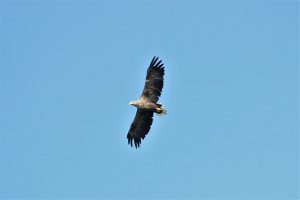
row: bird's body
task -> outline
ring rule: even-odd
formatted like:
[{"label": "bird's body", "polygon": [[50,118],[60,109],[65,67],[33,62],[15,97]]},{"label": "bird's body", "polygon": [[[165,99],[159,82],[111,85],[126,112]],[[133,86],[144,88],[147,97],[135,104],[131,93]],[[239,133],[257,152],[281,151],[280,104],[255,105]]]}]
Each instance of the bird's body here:
[{"label": "bird's body", "polygon": [[163,105],[157,102],[162,91],[163,85],[163,81],[164,69],[162,61],[157,62],[159,57],[154,57],[151,62],[149,67],[148,67],[146,79],[144,88],[140,99],[136,101],[131,101],[129,104],[137,107],[137,112],[133,122],[132,123],[129,131],[127,135],[128,143],[132,146],[134,140],[134,144],[137,149],[141,143],[141,139],[144,139],[146,135],[150,130],[153,120],[153,113],[160,115],[166,114],[166,110],[164,109]]},{"label": "bird's body", "polygon": [[158,105],[150,101],[148,101],[143,98],[140,99],[136,101],[130,102],[132,104],[129,104],[138,107],[136,108],[143,109],[147,109],[152,110],[154,111],[157,106]]},{"label": "bird's body", "polygon": [[162,104],[156,103],[155,103],[144,98],[140,98],[139,100],[130,102],[130,105],[136,106],[139,109],[143,109],[152,111],[158,114],[162,114],[161,113],[163,110],[164,109]]}]

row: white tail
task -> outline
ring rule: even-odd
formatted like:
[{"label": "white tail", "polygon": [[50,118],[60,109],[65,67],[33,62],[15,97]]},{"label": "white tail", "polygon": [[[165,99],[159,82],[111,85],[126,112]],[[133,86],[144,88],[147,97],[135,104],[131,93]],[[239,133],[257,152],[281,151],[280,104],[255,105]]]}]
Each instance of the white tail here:
[{"label": "white tail", "polygon": [[[163,105],[160,107],[160,109],[163,111],[159,113],[155,113],[159,116],[162,116],[167,114],[167,111]],[[158,108],[158,109],[159,109],[159,108]]]}]

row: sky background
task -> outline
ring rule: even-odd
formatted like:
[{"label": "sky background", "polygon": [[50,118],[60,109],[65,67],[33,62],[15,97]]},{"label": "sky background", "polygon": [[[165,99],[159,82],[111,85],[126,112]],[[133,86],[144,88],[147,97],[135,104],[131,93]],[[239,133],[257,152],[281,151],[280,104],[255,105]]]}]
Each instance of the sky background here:
[{"label": "sky background", "polygon": [[[0,198],[5,199],[88,199],[172,199],[176,198],[193,199],[299,199],[299,1],[156,1],[112,1],[16,1],[0,0],[1,26],[1,80],[0,84],[1,106]],[[152,128],[139,149],[128,147],[126,136],[136,111],[134,107],[128,105],[129,101],[138,99],[142,91],[147,68],[154,54],[164,61],[166,71],[165,84],[160,102],[164,103],[168,110],[168,115],[164,117],[155,116]]]}]

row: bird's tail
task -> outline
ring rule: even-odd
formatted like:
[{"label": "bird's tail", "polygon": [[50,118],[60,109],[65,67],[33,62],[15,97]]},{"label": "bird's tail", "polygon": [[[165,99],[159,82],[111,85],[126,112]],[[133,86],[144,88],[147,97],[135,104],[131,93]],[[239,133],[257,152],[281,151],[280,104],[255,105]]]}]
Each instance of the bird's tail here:
[{"label": "bird's tail", "polygon": [[167,114],[167,110],[165,108],[162,104],[156,104],[160,107],[156,108],[155,113],[160,116],[165,115]]}]

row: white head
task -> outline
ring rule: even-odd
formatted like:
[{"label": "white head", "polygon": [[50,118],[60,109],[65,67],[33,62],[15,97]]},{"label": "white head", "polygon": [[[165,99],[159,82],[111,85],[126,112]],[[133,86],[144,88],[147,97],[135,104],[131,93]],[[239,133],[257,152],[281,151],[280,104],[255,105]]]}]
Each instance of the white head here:
[{"label": "white head", "polygon": [[131,101],[130,100],[129,105],[133,105],[133,106],[137,107],[138,103],[138,101]]}]

